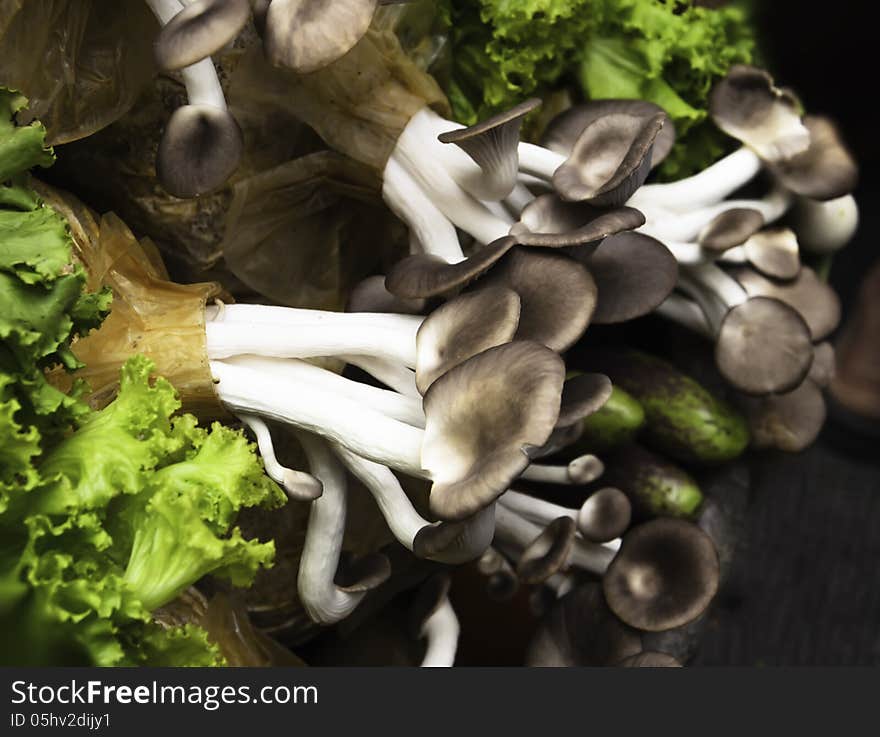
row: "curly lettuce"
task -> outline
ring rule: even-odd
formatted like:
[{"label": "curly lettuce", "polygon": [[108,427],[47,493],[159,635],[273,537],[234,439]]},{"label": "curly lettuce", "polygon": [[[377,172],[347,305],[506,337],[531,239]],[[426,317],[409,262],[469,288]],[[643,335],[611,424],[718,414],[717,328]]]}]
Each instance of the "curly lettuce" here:
[{"label": "curly lettuce", "polygon": [[706,123],[707,96],[712,85],[732,64],[751,62],[756,44],[743,3],[733,2],[714,10],[689,0],[481,0],[444,0],[442,8],[451,42],[451,69],[446,86],[456,119],[468,124],[511,106],[532,95],[542,96],[560,88],[569,88],[589,99],[610,98],[637,98],[649,100],[667,109],[679,132],[679,143],[663,166],[663,175],[674,178],[707,165],[724,151],[725,140]]}]

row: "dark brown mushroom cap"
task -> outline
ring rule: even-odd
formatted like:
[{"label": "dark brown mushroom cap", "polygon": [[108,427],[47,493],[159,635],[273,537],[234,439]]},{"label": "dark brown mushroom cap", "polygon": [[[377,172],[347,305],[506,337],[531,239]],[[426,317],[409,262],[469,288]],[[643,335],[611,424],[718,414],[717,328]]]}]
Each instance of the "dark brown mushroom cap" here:
[{"label": "dark brown mushroom cap", "polygon": [[608,605],[617,616],[632,627],[652,632],[671,629],[693,620],[704,612],[717,591],[720,571],[718,555],[710,538],[695,525],[678,519],[660,518],[634,528],[624,537],[620,550],[611,563],[603,579],[603,588]]},{"label": "dark brown mushroom cap", "polygon": [[630,525],[632,510],[631,504],[627,496],[620,490],[612,487],[606,487],[595,492],[586,500],[579,511],[577,522],[578,531],[587,539],[593,542],[602,543],[607,542],[621,536]]},{"label": "dark brown mushroom cap", "polygon": [[580,263],[561,253],[545,249],[529,249],[517,247],[509,252],[491,271],[475,285],[478,290],[487,284],[506,287],[513,290],[519,295],[521,304],[516,339],[537,341],[558,352],[565,351],[579,339],[588,327],[596,305],[597,293],[596,285],[589,271]]},{"label": "dark brown mushroom cap", "polygon": [[385,284],[388,291],[400,297],[414,299],[441,296],[459,289],[488,270],[516,244],[516,239],[509,235],[480,248],[469,257],[459,262],[451,264],[435,256],[424,254],[411,255],[401,260],[391,269],[386,277]]},{"label": "dark brown mushroom cap", "polygon": [[443,520],[460,520],[472,515],[492,502],[518,477],[529,463],[529,453],[546,442],[555,426],[560,407],[565,370],[563,361],[555,352],[535,342],[517,341],[487,350],[452,369],[434,382],[424,396],[426,422],[421,461],[433,482],[429,503],[432,514]]},{"label": "dark brown mushroom cap", "polygon": [[801,383],[806,376],[813,361],[813,352],[809,327],[798,312],[778,299],[763,297],[753,297],[729,310],[722,321],[716,341],[715,356],[716,364],[723,377],[732,385],[746,394],[761,395],[790,391]]},{"label": "dark brown mushroom cap", "polygon": [[273,65],[287,67],[298,73],[309,73],[326,66],[346,54],[365,34],[372,20],[377,4],[377,0],[285,0],[272,0],[266,15],[264,37],[264,44],[267,56]]},{"label": "dark brown mushroom cap", "polygon": [[826,405],[821,390],[813,381],[806,379],[800,386],[788,393],[755,398],[744,398],[743,403],[748,421],[753,445],[759,448],[775,448],[789,452],[799,452],[813,443],[820,433],[826,418]]},{"label": "dark brown mushroom cap", "polygon": [[764,218],[759,211],[749,208],[734,208],[725,211],[720,214],[709,223],[698,236],[698,241],[702,247],[714,252],[719,253],[744,243],[764,226]]},{"label": "dark brown mushroom cap", "polygon": [[661,667],[682,667],[682,664],[674,657],[666,653],[646,651],[629,657],[622,660],[618,663],[618,667],[648,667],[652,668]]},{"label": "dark brown mushroom cap", "polygon": [[766,276],[785,280],[794,279],[799,274],[801,267],[798,241],[794,232],[788,228],[769,228],[752,235],[743,245],[747,259],[756,269]]},{"label": "dark brown mushroom cap", "polygon": [[425,308],[425,300],[417,299],[406,299],[393,294],[386,289],[384,275],[374,275],[365,278],[354,287],[349,295],[346,305],[346,312],[366,312],[412,314],[421,314]]},{"label": "dark brown mushroom cap", "polygon": [[850,193],[855,189],[858,181],[858,165],[843,143],[838,130],[831,120],[818,116],[805,116],[804,123],[810,134],[810,145],[805,151],[789,158],[775,162],[772,168],[786,188],[798,194],[812,199],[825,201],[835,199]]},{"label": "dark brown mushroom cap", "polygon": [[583,202],[566,202],[553,192],[537,197],[522,210],[519,222],[514,224],[510,232],[520,245],[556,248],[566,247],[577,248],[579,256],[587,256],[608,236],[640,227],[646,223],[643,213],[633,208],[621,207],[612,210],[602,209]]},{"label": "dark brown mushroom cap", "polygon": [[566,565],[574,540],[576,527],[574,520],[569,517],[560,517],[549,523],[533,541],[529,543],[523,551],[516,568],[516,572],[520,580],[528,584],[542,583]]},{"label": "dark brown mushroom cap", "polygon": [[455,144],[469,155],[492,180],[499,183],[503,191],[495,192],[499,199],[504,197],[512,191],[516,183],[518,167],[518,148],[520,131],[523,118],[541,104],[540,98],[532,98],[505,111],[495,115],[472,126],[442,133],[437,137],[440,142],[446,144]]},{"label": "dark brown mushroom cap", "polygon": [[611,380],[603,374],[595,373],[579,373],[566,379],[563,389],[561,407],[557,423],[557,427],[569,426],[579,422],[601,409],[611,396],[612,390]]},{"label": "dark brown mushroom cap", "polygon": [[419,588],[411,607],[409,618],[411,635],[415,638],[419,638],[424,624],[437,610],[448,596],[451,584],[451,580],[448,574],[442,573],[436,573],[428,578]]},{"label": "dark brown mushroom cap", "polygon": [[638,632],[620,621],[608,608],[598,584],[589,583],[580,585],[556,601],[552,609],[542,620],[527,650],[525,662],[528,667],[547,667],[608,666],[642,651],[641,637]]},{"label": "dark brown mushroom cap", "polygon": [[582,131],[597,119],[605,115],[622,113],[648,119],[660,114],[664,115],[663,125],[655,140],[651,160],[652,167],[656,167],[667,157],[675,142],[676,134],[674,124],[662,108],[648,101],[636,99],[605,99],[592,101],[573,106],[556,116],[547,126],[541,140],[541,146],[568,157]]},{"label": "dark brown mushroom cap", "polygon": [[836,354],[833,346],[830,342],[826,341],[814,346],[814,359],[808,376],[810,380],[816,383],[819,387],[824,388],[830,385],[833,380],[836,373]]},{"label": "dark brown mushroom cap", "polygon": [[811,268],[803,266],[794,280],[785,282],[774,281],[751,269],[744,267],[734,269],[731,273],[751,297],[767,297],[776,299],[788,305],[801,315],[808,326],[812,341],[821,341],[834,331],[840,322],[841,314],[840,300],[836,293],[828,284],[821,280]]},{"label": "dark brown mushroom cap", "polygon": [[675,258],[660,241],[640,233],[626,232],[609,237],[603,241],[586,263],[598,287],[598,301],[592,321],[598,324],[610,324],[623,322],[648,314],[663,302],[674,289],[678,278],[678,264]]},{"label": "dark brown mushroom cap", "polygon": [[196,0],[185,7],[163,26],[155,41],[154,54],[157,65],[163,71],[182,69],[212,55],[234,39],[246,24],[251,14],[250,0]]},{"label": "dark brown mushroom cap", "polygon": [[169,119],[158,148],[156,166],[158,180],[168,193],[178,198],[192,198],[212,192],[222,186],[238,166],[243,151],[243,140],[241,131],[234,117],[225,110],[207,105],[187,105],[176,109]]},{"label": "dark brown mushroom cap", "polygon": [[590,454],[585,454],[575,458],[569,462],[567,469],[568,476],[571,483],[578,485],[585,485],[590,483],[603,475],[605,468],[603,463],[597,456]]},{"label": "dark brown mushroom cap", "polygon": [[565,201],[586,201],[599,206],[619,206],[626,202],[650,174],[653,143],[663,126],[665,112],[646,118],[623,113],[603,115],[586,127],[576,141],[568,158],[554,173],[552,180],[554,188]]},{"label": "dark brown mushroom cap", "polygon": [[419,391],[423,394],[436,379],[460,363],[489,348],[509,342],[517,332],[520,319],[520,298],[516,292],[503,286],[490,284],[458,296],[437,308],[424,321],[417,332],[416,341],[416,384]]},{"label": "dark brown mushroom cap", "polygon": [[773,162],[794,156],[806,150],[809,143],[809,134],[801,120],[801,103],[790,90],[777,88],[771,76],[765,70],[743,65],[735,65],[729,71],[726,77],[716,84],[709,96],[709,112],[715,123],[721,130],[744,143],[752,149],[764,160]]},{"label": "dark brown mushroom cap", "polygon": [[341,554],[339,564],[334,582],[337,587],[343,591],[353,593],[363,592],[371,590],[388,580],[391,574],[391,565],[389,559],[384,554],[376,552],[357,557],[346,551]]},{"label": "dark brown mushroom cap", "polygon": [[495,529],[495,505],[489,505],[471,517],[458,521],[423,526],[415,536],[413,542],[413,552],[417,557],[453,565],[457,565],[469,562],[488,547],[493,538]]}]

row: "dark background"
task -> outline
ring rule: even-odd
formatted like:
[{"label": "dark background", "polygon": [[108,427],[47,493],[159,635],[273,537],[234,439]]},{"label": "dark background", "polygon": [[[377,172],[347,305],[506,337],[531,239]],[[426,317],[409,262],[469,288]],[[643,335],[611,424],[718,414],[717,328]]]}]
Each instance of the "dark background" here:
[{"label": "dark background", "polygon": [[[856,432],[832,416],[817,444],[798,455],[764,454],[752,460],[752,480],[743,541],[731,575],[712,616],[696,664],[709,665],[880,665],[880,436]],[[878,163],[880,136],[876,75],[880,50],[871,2],[798,2],[794,0],[757,0],[756,7],[766,63],[779,83],[796,89],[809,111],[832,114],[860,163],[861,181],[856,193],[862,221],[854,241],[836,256],[830,279],[843,300],[844,316],[850,313],[860,280],[880,255],[876,245],[880,231],[880,183]]]}]

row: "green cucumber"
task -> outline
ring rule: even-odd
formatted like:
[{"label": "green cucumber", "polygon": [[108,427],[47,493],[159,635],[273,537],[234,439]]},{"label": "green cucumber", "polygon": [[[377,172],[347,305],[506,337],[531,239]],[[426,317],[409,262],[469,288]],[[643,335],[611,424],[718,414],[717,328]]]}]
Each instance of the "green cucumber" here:
[{"label": "green cucumber", "polygon": [[636,351],[617,351],[603,350],[589,353],[589,369],[607,374],[614,385],[631,394],[641,405],[647,421],[639,437],[646,444],[676,460],[687,463],[718,464],[732,460],[742,454],[749,444],[748,426],[744,418],[727,403],[717,398],[700,384],[664,360]]},{"label": "green cucumber", "polygon": [[602,484],[617,487],[626,494],[633,506],[634,513],[640,517],[674,517],[692,520],[696,518],[704,499],[699,486],[692,476],[674,464],[638,445],[632,444],[619,449],[607,460],[605,473],[602,478]]},{"label": "green cucumber", "polygon": [[631,442],[645,424],[645,413],[639,402],[631,395],[618,386],[614,386],[611,395],[605,404],[598,411],[582,420],[582,433],[576,445],[579,453],[599,453],[606,452]]}]

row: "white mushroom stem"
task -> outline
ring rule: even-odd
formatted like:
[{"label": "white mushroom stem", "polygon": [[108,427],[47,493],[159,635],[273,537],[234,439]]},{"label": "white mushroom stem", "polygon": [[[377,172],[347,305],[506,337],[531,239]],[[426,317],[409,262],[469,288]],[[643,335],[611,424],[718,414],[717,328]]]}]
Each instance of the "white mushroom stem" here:
[{"label": "white mushroom stem", "polygon": [[523,209],[535,199],[535,195],[523,184],[518,182],[511,193],[505,198],[504,203],[512,215],[518,219]]},{"label": "white mushroom stem", "polygon": [[411,367],[416,365],[416,334],[424,319],[420,316],[376,313],[343,313],[260,305],[235,304],[225,306],[222,311],[207,310],[208,320],[206,324],[208,358],[220,359],[238,355],[250,354],[286,358],[304,358],[350,354],[372,355],[393,360]]},{"label": "white mushroom stem", "polygon": [[456,656],[460,627],[458,619],[447,596],[425,621],[421,629],[421,637],[427,639],[427,648],[421,664],[422,667],[452,667]]},{"label": "white mushroom stem", "polygon": [[644,185],[640,187],[626,205],[639,209],[652,206],[677,210],[685,210],[710,205],[724,199],[756,176],[761,168],[761,160],[754,152],[747,148],[743,147],[716,162],[702,171],[690,177],[670,183]]},{"label": "white mushroom stem", "polygon": [[555,573],[544,581],[542,584],[552,590],[557,599],[563,597],[573,589],[576,583],[574,576],[562,573]]},{"label": "white mushroom stem", "polygon": [[336,443],[334,452],[351,473],[365,485],[373,497],[393,535],[406,548],[412,552],[415,537],[422,528],[432,524],[417,512],[396,477],[387,466],[363,458]]},{"label": "white mushroom stem", "polygon": [[424,477],[420,459],[424,431],[375,411],[352,399],[319,389],[311,385],[304,388],[292,386],[287,382],[261,372],[221,361],[211,360],[210,370],[217,383],[215,387],[219,398],[232,412],[254,414],[288,424],[322,436],[349,449],[358,455],[415,476]]},{"label": "white mushroom stem", "polygon": [[[209,105],[223,110],[227,109],[225,98],[212,59],[209,57],[191,65],[179,70],[187,92],[188,103],[192,105]],[[165,25],[184,8],[184,4],[179,0],[145,0],[161,25]]]},{"label": "white mushroom stem", "polygon": [[412,397],[421,397],[416,385],[414,371],[402,364],[389,359],[372,356],[362,356],[344,355],[339,357],[346,362],[358,367],[398,393]]},{"label": "white mushroom stem", "polygon": [[333,372],[297,359],[282,359],[257,356],[241,356],[228,359],[227,363],[244,366],[286,382],[292,388],[305,391],[307,386],[313,386],[319,390],[336,394],[360,403],[369,408],[418,428],[425,428],[425,417],[420,399],[347,379]]},{"label": "white mushroom stem", "polygon": [[636,230],[665,242],[689,242],[695,240],[703,229],[711,223],[718,216],[732,209],[751,209],[759,211],[764,219],[765,224],[770,224],[784,215],[793,201],[793,196],[785,190],[777,189],[762,199],[728,200],[714,205],[685,212],[677,212],[641,206],[642,211],[646,218],[646,224]]},{"label": "white mushroom stem", "polygon": [[570,509],[554,503],[512,490],[507,490],[499,499],[500,503],[529,521],[545,526],[559,517],[568,517],[576,521],[578,517],[578,510]]},{"label": "white mushroom stem", "polygon": [[521,141],[518,148],[520,171],[528,175],[547,181],[552,180],[555,171],[567,160],[566,156],[537,145]]},{"label": "white mushroom stem", "polygon": [[674,293],[669,295],[661,305],[655,309],[655,314],[670,320],[708,339],[714,339],[715,335],[711,325],[707,322],[704,312],[697,303],[680,294]]},{"label": "white mushroom stem", "polygon": [[345,528],[347,501],[347,489],[344,471],[324,442],[315,437],[302,434],[300,440],[307,457],[312,473],[323,483],[324,494],[312,503],[298,571],[297,589],[301,602],[309,615],[316,623],[331,624],[346,618],[358,605],[367,592],[345,592],[335,585],[334,580],[339,562]]},{"label": "white mushroom stem", "polygon": [[[531,522],[502,504],[496,504],[496,539],[503,545],[512,546],[519,550],[523,550],[541,534],[543,527]],[[602,576],[616,553],[614,546],[591,543],[576,536],[563,569],[576,567]]]},{"label": "white mushroom stem", "polygon": [[712,329],[716,334],[727,312],[734,307],[745,302],[748,298],[748,294],[738,282],[715,264],[705,263],[681,268],[678,286],[690,296],[699,305]]},{"label": "white mushroom stem", "polygon": [[604,467],[600,459],[595,456],[588,454],[575,459],[565,466],[557,466],[531,463],[520,476],[521,479],[534,482],[561,485],[580,485],[589,483],[601,476],[604,471]]},{"label": "white mushroom stem", "polygon": [[434,131],[436,114],[425,107],[412,117],[398,138],[391,158],[402,165],[439,209],[452,223],[469,233],[479,242],[488,243],[507,235],[513,219],[504,220],[494,215],[481,203],[467,192],[452,178],[445,165],[448,155],[443,149],[446,145],[437,141]]},{"label": "white mushroom stem", "polygon": [[400,162],[392,154],[389,158],[383,174],[383,198],[393,212],[409,226],[411,234],[411,251],[414,245],[422,252],[436,256],[449,263],[457,263],[465,259],[454,225],[434,204]]},{"label": "white mushroom stem", "polygon": [[282,465],[276,457],[270,431],[265,422],[257,416],[241,413],[237,416],[255,435],[266,473],[284,489],[290,499],[297,501],[311,501],[316,497],[311,493],[305,494],[303,490],[315,488],[316,484],[310,475]]}]

